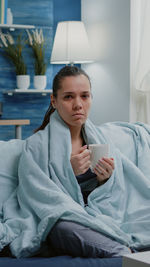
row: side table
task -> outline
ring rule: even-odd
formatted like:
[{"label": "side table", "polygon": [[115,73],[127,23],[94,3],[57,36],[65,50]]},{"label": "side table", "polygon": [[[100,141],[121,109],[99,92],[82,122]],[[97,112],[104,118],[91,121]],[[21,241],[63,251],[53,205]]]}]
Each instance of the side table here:
[{"label": "side table", "polygon": [[13,125],[15,126],[15,138],[18,139],[22,139],[22,130],[21,126],[24,125],[28,125],[30,124],[30,120],[26,119],[0,119],[0,126]]}]

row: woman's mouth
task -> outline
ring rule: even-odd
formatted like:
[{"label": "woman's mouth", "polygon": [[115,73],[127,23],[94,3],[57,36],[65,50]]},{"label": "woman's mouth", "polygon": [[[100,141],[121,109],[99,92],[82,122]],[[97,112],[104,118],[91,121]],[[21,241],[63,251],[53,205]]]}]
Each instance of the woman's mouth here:
[{"label": "woman's mouth", "polygon": [[76,113],[71,116],[76,117],[83,117],[85,115],[81,113]]}]

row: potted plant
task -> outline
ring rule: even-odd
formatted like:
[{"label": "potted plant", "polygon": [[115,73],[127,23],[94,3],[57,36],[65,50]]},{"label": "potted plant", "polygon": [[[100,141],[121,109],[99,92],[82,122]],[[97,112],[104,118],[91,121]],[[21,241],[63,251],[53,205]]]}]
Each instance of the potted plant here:
[{"label": "potted plant", "polygon": [[18,36],[16,42],[16,44],[11,34],[9,33],[5,34],[0,31],[0,39],[1,41],[0,46],[3,50],[4,51],[4,55],[9,59],[10,59],[14,66],[16,71],[17,83],[17,88],[22,89],[28,89],[30,84],[30,77],[31,76],[27,75],[27,68],[23,58],[22,53],[24,45],[22,43],[21,35]]},{"label": "potted plant", "polygon": [[39,32],[37,28],[36,30],[32,30],[32,32],[31,33],[28,29],[27,31],[28,37],[28,43],[31,48],[32,48],[34,60],[35,60],[34,65],[34,73],[35,71],[34,80],[34,88],[40,90],[45,89],[47,81],[46,78],[46,67],[45,58],[44,43],[44,39],[42,29],[39,30]]}]

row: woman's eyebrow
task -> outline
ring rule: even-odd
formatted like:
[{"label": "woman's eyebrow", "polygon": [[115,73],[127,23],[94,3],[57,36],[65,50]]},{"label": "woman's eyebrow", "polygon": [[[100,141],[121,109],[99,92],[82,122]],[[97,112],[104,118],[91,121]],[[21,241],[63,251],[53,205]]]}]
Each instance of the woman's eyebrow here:
[{"label": "woman's eyebrow", "polygon": [[70,94],[76,94],[73,92],[65,91],[67,92],[63,92],[63,95]]},{"label": "woman's eyebrow", "polygon": [[[61,93],[64,95],[69,94],[73,94],[71,95],[76,94],[76,92],[68,91]],[[82,91],[81,94],[85,94],[86,93],[87,94],[91,92],[88,91]]]}]

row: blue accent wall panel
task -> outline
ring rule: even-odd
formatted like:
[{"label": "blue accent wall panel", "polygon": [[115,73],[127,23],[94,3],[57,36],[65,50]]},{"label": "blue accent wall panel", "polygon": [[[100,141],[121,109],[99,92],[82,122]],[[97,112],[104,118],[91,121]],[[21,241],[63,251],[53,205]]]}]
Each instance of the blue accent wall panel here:
[{"label": "blue accent wall panel", "polygon": [[12,10],[14,17],[14,24],[26,24],[38,26],[53,26],[53,1],[51,0],[9,0],[9,6]]},{"label": "blue accent wall panel", "polygon": [[[55,32],[57,23],[62,20],[81,20],[81,1],[79,0],[31,0],[8,0],[8,5],[11,9],[13,14],[13,23],[18,24],[35,25],[38,29],[42,27],[45,39],[46,39],[45,54],[47,66],[47,89],[51,89],[53,77],[62,66],[61,64],[57,66],[50,64],[50,57],[53,43],[53,39]],[[3,54],[2,50],[0,50],[0,99],[3,103],[3,114],[1,119],[30,119],[31,124],[26,126],[22,126],[22,135],[23,139],[29,137],[33,132],[42,122],[42,120],[50,102],[50,95],[43,96],[39,94],[15,94],[11,96],[2,93],[5,90],[11,90],[16,88],[16,76],[14,68],[10,61]],[[30,47],[25,47],[23,54],[31,81],[30,88],[33,89],[34,64],[34,60],[32,57],[32,51]],[[14,126],[0,126],[0,140],[8,140],[14,138]],[[22,33],[22,35],[26,40],[27,35],[25,30],[16,30],[10,34],[12,34],[14,38],[17,38],[18,34]],[[2,29],[3,32],[7,32],[7,30]]]}]

